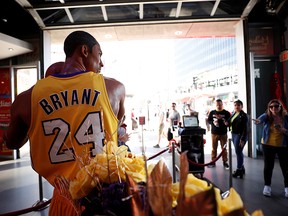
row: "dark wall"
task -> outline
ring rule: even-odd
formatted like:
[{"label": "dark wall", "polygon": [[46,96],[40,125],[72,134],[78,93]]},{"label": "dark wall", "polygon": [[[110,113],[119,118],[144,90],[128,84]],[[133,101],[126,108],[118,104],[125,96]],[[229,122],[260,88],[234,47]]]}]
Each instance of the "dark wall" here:
[{"label": "dark wall", "polygon": [[0,15],[0,32],[7,35],[27,42],[33,45],[34,50],[30,53],[2,60],[0,60],[0,66],[9,66],[11,62],[14,65],[29,64],[30,62],[34,62],[39,60],[40,50],[39,52],[40,42],[40,38],[42,30],[40,29],[38,25],[29,13],[20,6],[16,1],[12,0],[1,0]]},{"label": "dark wall", "polygon": [[[280,54],[285,48],[285,44],[283,38],[285,31],[285,21],[279,21],[275,16],[266,22],[251,22],[249,19],[247,33],[247,45],[246,49],[248,53],[251,52],[254,54],[253,64],[254,68],[255,89],[251,89],[251,91],[255,91],[255,101],[251,101],[251,92],[247,92],[247,98],[249,98],[251,104],[247,107],[256,107],[256,116],[251,116],[251,110],[248,110],[248,114],[253,118],[256,118],[266,111],[267,104],[270,100],[275,98],[275,81],[273,78],[276,72],[280,78],[279,82],[281,90],[280,98],[284,104],[287,104],[286,98],[287,98],[286,92],[284,88],[286,85],[285,76],[285,72],[279,58]],[[261,145],[262,127],[256,127],[256,143],[253,143],[256,147],[258,155],[262,153]],[[251,138],[249,141],[248,153],[251,157],[252,142]],[[249,67],[247,71],[247,76],[250,77]]]},{"label": "dark wall", "polygon": [[29,13],[25,10],[14,0],[1,0],[0,15],[0,32],[19,39],[23,40],[35,38],[39,38],[39,29],[38,25]]}]

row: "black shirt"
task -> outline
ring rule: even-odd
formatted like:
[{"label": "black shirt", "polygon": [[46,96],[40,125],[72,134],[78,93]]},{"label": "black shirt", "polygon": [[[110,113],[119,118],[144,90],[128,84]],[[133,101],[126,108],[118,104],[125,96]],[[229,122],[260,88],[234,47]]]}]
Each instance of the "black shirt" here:
[{"label": "black shirt", "polygon": [[[210,111],[208,118],[208,122],[210,123],[212,127],[211,132],[213,134],[219,135],[223,135],[227,134],[227,127],[224,123],[224,119],[226,121],[230,118],[231,114],[226,110],[224,109],[220,111],[214,110]],[[218,127],[213,123],[216,118],[216,115],[218,115],[222,117],[221,119],[218,119]]]}]

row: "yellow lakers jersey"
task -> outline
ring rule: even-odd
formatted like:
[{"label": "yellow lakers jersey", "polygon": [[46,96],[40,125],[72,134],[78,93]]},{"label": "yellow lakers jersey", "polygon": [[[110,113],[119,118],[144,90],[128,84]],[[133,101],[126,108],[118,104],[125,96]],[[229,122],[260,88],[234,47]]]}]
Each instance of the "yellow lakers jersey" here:
[{"label": "yellow lakers jersey", "polygon": [[53,185],[54,178],[57,176],[62,176],[72,180],[84,161],[89,157],[93,157],[98,153],[102,152],[105,137],[109,140],[113,140],[117,144],[117,131],[118,121],[112,109],[106,90],[104,79],[102,75],[91,72],[82,72],[72,76],[62,77],[58,77],[50,76],[37,82],[32,91],[31,102],[31,124],[28,133],[30,144],[31,159],[33,168]]}]

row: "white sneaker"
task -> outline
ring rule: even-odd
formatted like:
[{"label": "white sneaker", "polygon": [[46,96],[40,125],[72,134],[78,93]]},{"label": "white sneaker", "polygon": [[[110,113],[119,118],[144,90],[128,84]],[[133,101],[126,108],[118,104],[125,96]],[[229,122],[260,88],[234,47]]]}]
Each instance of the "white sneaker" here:
[{"label": "white sneaker", "polygon": [[285,197],[288,198],[288,187],[285,187],[284,192],[285,190]]},{"label": "white sneaker", "polygon": [[[265,185],[263,191],[263,195],[269,197],[271,196],[271,186],[269,186]],[[285,191],[285,195],[286,197],[286,192]],[[288,189],[287,187],[287,191],[288,192]],[[287,195],[288,195],[288,193],[287,192]]]}]

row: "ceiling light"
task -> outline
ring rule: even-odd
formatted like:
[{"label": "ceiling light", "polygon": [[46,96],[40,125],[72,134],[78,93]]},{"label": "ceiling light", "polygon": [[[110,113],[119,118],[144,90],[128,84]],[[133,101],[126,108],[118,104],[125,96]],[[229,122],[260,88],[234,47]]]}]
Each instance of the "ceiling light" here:
[{"label": "ceiling light", "polygon": [[182,35],[182,31],[177,31],[173,34],[178,35]]},{"label": "ceiling light", "polygon": [[13,51],[15,49],[11,48],[8,48],[9,51]]},{"label": "ceiling light", "polygon": [[104,38],[105,37],[107,39],[113,38],[112,37],[112,35],[110,34],[105,34]]}]

